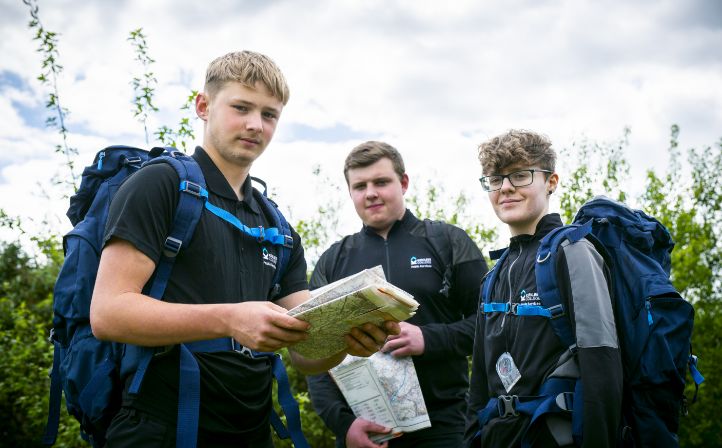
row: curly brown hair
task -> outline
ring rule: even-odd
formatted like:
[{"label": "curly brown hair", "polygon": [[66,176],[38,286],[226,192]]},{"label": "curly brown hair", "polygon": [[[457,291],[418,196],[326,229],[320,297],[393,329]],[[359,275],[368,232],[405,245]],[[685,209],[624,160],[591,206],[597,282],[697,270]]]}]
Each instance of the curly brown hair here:
[{"label": "curly brown hair", "polygon": [[526,130],[513,129],[480,144],[478,148],[478,156],[484,175],[498,173],[509,165],[520,163],[531,166],[538,166],[543,169],[555,172],[556,153],[549,138],[541,134]]}]

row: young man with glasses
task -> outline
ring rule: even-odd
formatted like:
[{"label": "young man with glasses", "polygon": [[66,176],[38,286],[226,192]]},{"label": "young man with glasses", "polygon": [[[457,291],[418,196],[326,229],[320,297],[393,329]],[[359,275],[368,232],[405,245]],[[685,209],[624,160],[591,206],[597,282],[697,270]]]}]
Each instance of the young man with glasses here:
[{"label": "young man with glasses", "polygon": [[[477,320],[466,434],[469,446],[502,447],[521,446],[523,440],[533,446],[573,446],[571,412],[548,414],[530,426],[533,411],[516,406],[528,397],[541,395],[540,387],[550,378],[582,378],[584,390],[582,436],[584,446],[615,446],[621,411],[622,389],[622,367],[609,289],[609,273],[602,257],[586,239],[561,246],[556,267],[557,281],[575,329],[576,347],[564,347],[555,332],[548,317],[517,314],[520,305],[541,306],[535,272],[537,250],[543,237],[563,224],[558,214],[549,212],[549,199],[559,185],[559,176],[555,171],[556,155],[547,137],[528,131],[513,130],[480,144],[479,155],[483,176],[480,180],[498,218],[509,227],[511,238],[507,255],[496,269],[496,281],[490,287],[489,301],[498,303],[510,312],[487,312],[481,303]],[[491,252],[492,259],[500,257],[502,251]]]}]

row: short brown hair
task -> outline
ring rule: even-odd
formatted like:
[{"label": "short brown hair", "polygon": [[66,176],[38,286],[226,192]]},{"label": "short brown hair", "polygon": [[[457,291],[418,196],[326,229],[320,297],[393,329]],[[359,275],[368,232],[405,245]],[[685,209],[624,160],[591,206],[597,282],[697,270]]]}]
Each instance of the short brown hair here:
[{"label": "short brown hair", "polygon": [[531,131],[514,129],[480,144],[478,148],[478,155],[482,170],[485,175],[497,173],[508,166],[520,162],[531,166],[537,165],[544,170],[555,171],[556,153],[548,137]]},{"label": "short brown hair", "polygon": [[405,166],[401,154],[392,146],[386,143],[377,141],[367,141],[353,148],[347,157],[344,164],[344,175],[348,185],[348,171],[352,169],[363,168],[371,165],[383,158],[387,158],[391,160],[394,170],[401,180],[405,172]]},{"label": "short brown hair", "polygon": [[256,82],[261,82],[270,91],[272,95],[286,105],[290,96],[290,92],[284,76],[277,65],[268,57],[259,53],[245,50],[238,52],[232,52],[214,59],[207,68],[204,91],[211,96],[218,92],[225,83],[230,81],[237,82],[254,89]]}]

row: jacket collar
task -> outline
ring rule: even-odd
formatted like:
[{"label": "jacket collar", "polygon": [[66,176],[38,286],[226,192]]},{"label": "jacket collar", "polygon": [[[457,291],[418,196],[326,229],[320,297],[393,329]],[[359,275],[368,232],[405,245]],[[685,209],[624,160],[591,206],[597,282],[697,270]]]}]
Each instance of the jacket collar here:
[{"label": "jacket collar", "polygon": [[546,215],[537,223],[534,234],[522,234],[511,237],[509,246],[499,249],[490,251],[489,253],[491,260],[498,260],[504,252],[513,244],[524,244],[533,241],[539,241],[550,232],[554,229],[563,225],[560,215],[557,213],[551,213]]}]

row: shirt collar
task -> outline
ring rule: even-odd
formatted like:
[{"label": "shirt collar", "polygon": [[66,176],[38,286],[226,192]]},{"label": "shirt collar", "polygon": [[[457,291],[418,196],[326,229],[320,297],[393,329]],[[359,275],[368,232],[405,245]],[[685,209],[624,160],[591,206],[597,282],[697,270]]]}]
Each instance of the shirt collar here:
[{"label": "shirt collar", "polygon": [[241,188],[244,197],[242,201],[238,201],[237,196],[220,170],[219,170],[210,157],[202,147],[197,146],[192,157],[198,162],[205,179],[207,189],[216,195],[236,202],[242,202],[251,210],[256,214],[260,214],[260,208],[253,194],[253,189],[251,175],[247,176]]}]

